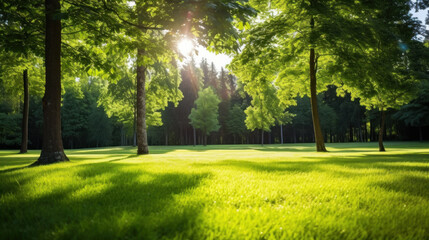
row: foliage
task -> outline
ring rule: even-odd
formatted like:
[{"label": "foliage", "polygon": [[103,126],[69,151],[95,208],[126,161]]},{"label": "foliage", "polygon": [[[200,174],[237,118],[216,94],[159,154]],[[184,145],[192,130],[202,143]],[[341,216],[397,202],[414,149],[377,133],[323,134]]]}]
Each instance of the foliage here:
[{"label": "foliage", "polygon": [[423,82],[420,86],[418,96],[408,104],[401,107],[399,111],[393,115],[393,118],[404,121],[408,125],[416,127],[427,126],[429,125],[429,82]]},{"label": "foliage", "polygon": [[198,97],[195,102],[196,107],[191,110],[189,117],[191,125],[196,128],[201,130],[205,135],[209,135],[213,131],[217,131],[220,127],[218,119],[218,105],[220,102],[220,100],[214,92],[212,88],[206,88],[198,92]]},{"label": "foliage", "polygon": [[229,113],[228,118],[226,123],[228,132],[235,135],[243,135],[247,130],[245,123],[246,116],[245,113],[241,107],[237,104],[235,104],[229,111]]}]

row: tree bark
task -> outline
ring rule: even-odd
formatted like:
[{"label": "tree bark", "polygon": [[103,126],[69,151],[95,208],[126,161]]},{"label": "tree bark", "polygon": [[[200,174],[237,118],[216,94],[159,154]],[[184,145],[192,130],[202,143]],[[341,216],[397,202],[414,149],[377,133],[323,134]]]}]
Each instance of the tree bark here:
[{"label": "tree bark", "polygon": [[168,130],[166,126],[165,129],[165,145],[168,146]]},{"label": "tree bark", "polygon": [[381,110],[381,116],[380,127],[378,140],[379,144],[379,150],[380,152],[384,152],[385,150],[383,143],[383,138],[385,123],[385,111],[383,110]]},{"label": "tree bark", "polygon": [[134,113],[133,126],[133,147],[136,147],[137,145],[137,139],[136,126],[137,122],[136,117],[137,119],[136,113],[136,109],[134,109]]},{"label": "tree bark", "polygon": [[419,126],[419,141],[422,142],[423,140],[423,135],[422,126]]},{"label": "tree bark", "polygon": [[[316,67],[315,50],[312,45],[312,47],[310,50],[310,81],[311,103],[311,107],[313,124],[314,132],[314,136],[316,144],[316,148],[317,152],[327,152],[324,141],[319,118],[317,102],[316,73]],[[314,27],[314,19],[315,18],[311,17],[311,23],[310,23],[312,30]]]},{"label": "tree bark", "polygon": [[262,128],[261,133],[261,144],[263,147],[264,143],[264,131]]},{"label": "tree bark", "polygon": [[29,99],[28,78],[28,71],[26,68],[23,72],[24,95],[23,113],[22,118],[22,137],[20,153],[25,153],[27,152],[28,144],[28,128],[29,108]]},{"label": "tree bark", "polygon": [[281,123],[280,128],[280,136],[281,144],[285,143],[282,141],[284,141],[283,138],[283,128]]},{"label": "tree bark", "polygon": [[149,153],[148,146],[147,138],[146,117],[146,104],[145,99],[146,101],[145,81],[146,81],[145,77],[146,67],[141,64],[143,59],[144,51],[143,49],[138,49],[137,58],[137,148],[138,146],[137,154],[140,155]]},{"label": "tree bark", "polygon": [[204,135],[203,144],[205,146],[207,146],[207,134],[206,133],[202,134]]},{"label": "tree bark", "polygon": [[46,69],[45,84],[45,93],[42,101],[43,107],[43,139],[41,155],[35,164],[48,164],[57,162],[68,161],[68,159],[64,152],[63,144],[61,134],[61,116],[60,112],[61,108],[61,21],[59,17],[60,9],[60,0],[45,0],[46,21],[45,44],[45,65]]},{"label": "tree bark", "polygon": [[194,126],[193,129],[193,145],[195,148],[196,144],[196,139],[197,141],[196,136],[196,131]]}]

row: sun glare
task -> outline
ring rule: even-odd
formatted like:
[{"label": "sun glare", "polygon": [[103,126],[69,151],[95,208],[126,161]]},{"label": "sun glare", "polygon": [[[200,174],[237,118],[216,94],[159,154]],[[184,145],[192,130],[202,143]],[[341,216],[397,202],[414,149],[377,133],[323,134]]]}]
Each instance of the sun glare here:
[{"label": "sun glare", "polygon": [[178,49],[182,55],[187,56],[190,54],[194,47],[193,42],[191,40],[184,38],[186,39],[182,39],[178,44]]}]

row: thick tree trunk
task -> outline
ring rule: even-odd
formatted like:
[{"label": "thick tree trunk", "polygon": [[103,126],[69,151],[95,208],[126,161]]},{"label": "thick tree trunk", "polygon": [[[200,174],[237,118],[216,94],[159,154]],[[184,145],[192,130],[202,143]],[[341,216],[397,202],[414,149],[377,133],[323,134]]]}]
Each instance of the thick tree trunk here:
[{"label": "thick tree trunk", "polygon": [[48,164],[57,162],[68,161],[68,159],[64,152],[61,134],[61,116],[60,112],[61,108],[61,21],[59,17],[60,11],[60,0],[45,0],[46,21],[45,44],[45,60],[46,74],[45,93],[42,101],[43,103],[43,139],[41,155],[35,164]]},{"label": "thick tree trunk", "polygon": [[20,153],[25,153],[27,152],[28,144],[28,127],[29,107],[29,99],[28,78],[28,71],[26,68],[23,72],[24,95],[23,113],[22,118],[22,137]]},{"label": "thick tree trunk", "polygon": [[280,137],[281,143],[282,145],[284,140],[283,139],[283,128],[281,124],[280,127]]},{"label": "thick tree trunk", "polygon": [[138,49],[137,58],[137,64],[138,62],[137,69],[137,144],[138,148],[137,153],[138,155],[145,154],[149,154],[147,138],[146,117],[146,101],[145,80],[145,75],[146,67],[141,65],[142,60],[143,61],[144,49]]},{"label": "thick tree trunk", "polygon": [[380,127],[378,139],[379,147],[379,151],[384,152],[385,150],[383,143],[383,139],[385,123],[385,111],[383,110],[381,110],[381,116]]}]

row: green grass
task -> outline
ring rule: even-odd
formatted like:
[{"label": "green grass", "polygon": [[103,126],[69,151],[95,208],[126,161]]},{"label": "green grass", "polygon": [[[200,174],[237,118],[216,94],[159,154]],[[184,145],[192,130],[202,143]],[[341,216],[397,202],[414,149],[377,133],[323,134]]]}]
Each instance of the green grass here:
[{"label": "green grass", "polygon": [[429,239],[429,143],[386,143],[386,153],[377,152],[377,143],[355,144],[328,144],[329,153],[315,153],[313,144],[269,145],[262,147],[255,145],[192,147],[151,147],[151,156],[135,156],[136,148],[126,147],[71,150],[65,151],[72,162],[30,168],[26,167],[38,157],[40,151],[32,151],[23,155],[13,151],[0,151],[0,239],[9,239],[214,239]]}]

